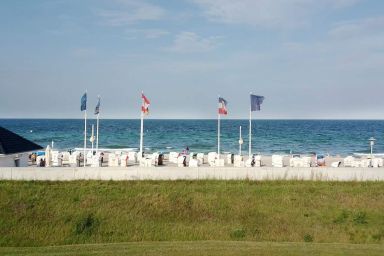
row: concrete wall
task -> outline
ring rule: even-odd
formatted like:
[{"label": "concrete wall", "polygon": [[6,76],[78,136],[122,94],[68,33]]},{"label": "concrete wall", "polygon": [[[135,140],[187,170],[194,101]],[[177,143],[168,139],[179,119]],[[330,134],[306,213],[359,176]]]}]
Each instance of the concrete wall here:
[{"label": "concrete wall", "polygon": [[49,168],[39,168],[30,167],[26,168],[0,168],[0,180],[44,180],[59,181],[82,180],[196,180],[200,179],[233,180],[242,180],[246,179],[253,180],[310,180],[333,181],[384,181],[384,168],[291,168],[287,167],[279,168],[270,168],[266,167],[256,168],[237,168],[229,167],[215,168],[211,167],[191,168],[165,167],[131,167],[123,168],[119,167],[113,168],[97,168],[85,167],[75,168],[71,167]]},{"label": "concrete wall", "polygon": [[0,157],[0,167],[15,167],[15,160],[16,158],[20,159],[20,167],[27,167],[28,165],[28,153],[18,153],[20,154],[2,155]]}]

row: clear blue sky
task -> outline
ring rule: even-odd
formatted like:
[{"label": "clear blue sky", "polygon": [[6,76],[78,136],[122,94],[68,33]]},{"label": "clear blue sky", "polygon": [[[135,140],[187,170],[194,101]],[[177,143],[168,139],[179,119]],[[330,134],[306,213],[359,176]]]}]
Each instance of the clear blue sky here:
[{"label": "clear blue sky", "polygon": [[378,0],[166,0],[35,0],[1,0],[0,5],[0,117],[19,117],[81,118],[80,98],[84,91],[88,90],[90,110],[94,108],[98,93],[102,96],[102,116],[108,118],[138,118],[140,109],[140,93],[142,89],[151,101],[151,118],[216,118],[218,94],[229,102],[229,118],[248,118],[249,92],[266,96],[262,111],[255,114],[255,118],[384,118],[384,1]]}]

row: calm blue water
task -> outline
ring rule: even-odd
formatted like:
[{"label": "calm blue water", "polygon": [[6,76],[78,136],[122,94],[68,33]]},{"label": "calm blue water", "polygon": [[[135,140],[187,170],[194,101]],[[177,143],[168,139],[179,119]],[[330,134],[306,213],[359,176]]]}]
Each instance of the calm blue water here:
[{"label": "calm blue water", "polygon": [[[316,152],[322,154],[327,153],[344,155],[359,152],[369,152],[369,146],[368,139],[373,135],[377,140],[375,147],[375,152],[384,152],[384,121],[353,121],[307,120],[253,120],[253,152],[268,154],[279,152],[290,153],[288,152],[303,153]],[[148,151],[180,151],[187,146],[194,152],[207,152],[216,150],[217,136],[217,120],[145,120],[145,131],[144,144]],[[83,146],[84,120],[20,119],[0,119],[0,125],[13,131],[45,147],[53,140],[56,148],[65,149]],[[139,138],[140,120],[100,120],[100,141],[99,146],[105,148],[137,148],[139,144]],[[221,142],[223,151],[232,152],[238,152],[239,125],[243,126],[243,150],[248,150],[248,120],[222,120],[221,133],[222,133]],[[88,135],[90,135],[90,125],[96,120],[88,120],[89,127]]]}]

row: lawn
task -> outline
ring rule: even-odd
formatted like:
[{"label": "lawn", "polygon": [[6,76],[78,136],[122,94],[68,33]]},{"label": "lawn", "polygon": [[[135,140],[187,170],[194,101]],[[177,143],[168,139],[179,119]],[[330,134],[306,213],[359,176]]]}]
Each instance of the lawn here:
[{"label": "lawn", "polygon": [[165,255],[169,256],[176,255],[181,255],[185,256],[192,255],[216,255],[221,256],[242,255],[246,256],[251,255],[310,255],[314,256],[319,255],[346,255],[350,256],[359,255],[383,255],[384,249],[384,245],[361,245],[339,244],[297,243],[285,243],[226,241],[205,241],[203,242],[198,241],[194,242],[138,242],[111,244],[93,244],[64,246],[13,248],[0,248],[0,254],[5,256],[9,255],[86,255],[149,255],[158,256]]},{"label": "lawn", "polygon": [[[181,250],[187,249],[189,244],[182,241],[207,241],[202,243],[191,243],[192,250],[204,250],[204,246],[211,248],[213,253],[220,253],[221,247],[241,250],[237,242],[252,250],[260,246],[265,250],[269,244],[263,242],[279,242],[271,244],[277,249],[287,247],[291,250],[326,248],[363,248],[381,249],[384,242],[384,182],[349,183],[293,181],[268,181],[264,182],[244,181],[127,181],[123,182],[103,181],[45,182],[30,182],[0,181],[0,247],[23,247],[52,246],[82,244],[102,244],[68,247],[47,247],[28,249],[32,252],[42,250],[63,250],[62,248],[78,249],[88,253],[87,246],[96,251],[115,246],[124,250],[154,248],[158,245],[165,250],[172,250],[174,243]],[[318,243],[337,243],[346,245],[322,245]],[[123,243],[114,245],[103,245],[110,243]],[[146,241],[145,243],[124,243]],[[208,241],[228,241],[221,243]],[[166,243],[150,243],[162,241]],[[25,250],[22,248],[11,251]],[[216,243],[221,246],[215,248]]]}]

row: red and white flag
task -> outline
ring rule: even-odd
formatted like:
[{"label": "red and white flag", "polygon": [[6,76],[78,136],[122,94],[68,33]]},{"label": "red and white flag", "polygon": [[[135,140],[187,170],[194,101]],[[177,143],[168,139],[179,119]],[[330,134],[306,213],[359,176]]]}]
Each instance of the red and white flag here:
[{"label": "red and white flag", "polygon": [[149,112],[149,108],[150,102],[142,92],[142,97],[143,101],[142,106],[142,111],[144,114],[148,114]]},{"label": "red and white flag", "polygon": [[228,114],[227,107],[227,101],[223,98],[219,97],[219,101],[218,112],[220,115],[226,115]]}]

